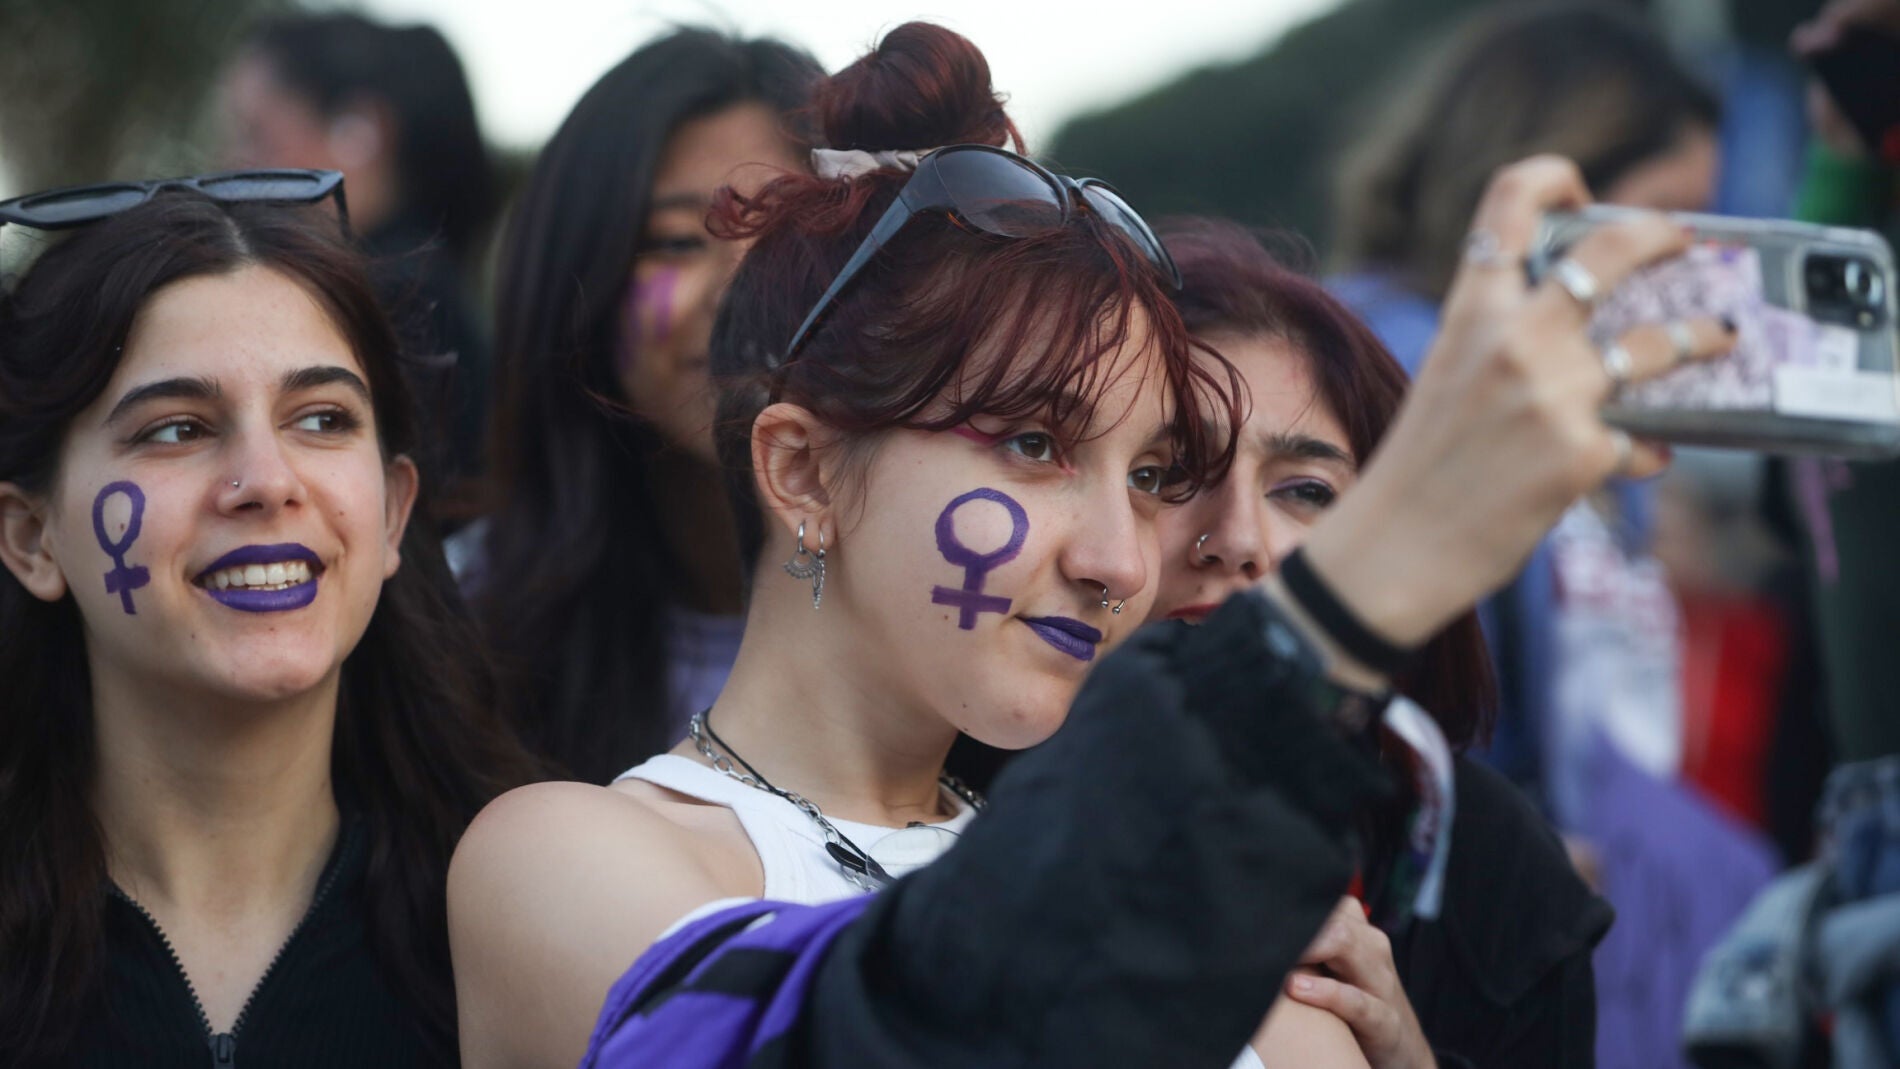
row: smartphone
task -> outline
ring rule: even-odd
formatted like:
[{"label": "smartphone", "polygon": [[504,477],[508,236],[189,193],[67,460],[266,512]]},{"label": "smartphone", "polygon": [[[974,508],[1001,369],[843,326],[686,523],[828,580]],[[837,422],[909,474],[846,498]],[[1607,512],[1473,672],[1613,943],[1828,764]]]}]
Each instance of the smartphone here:
[{"label": "smartphone", "polygon": [[1889,164],[1900,164],[1900,37],[1854,26],[1845,30],[1835,47],[1810,57],[1809,63],[1818,79],[1823,83],[1839,111],[1855,128],[1869,151]]},{"label": "smartphone", "polygon": [[[1595,344],[1607,347],[1636,326],[1703,317],[1730,317],[1739,331],[1733,352],[1710,362],[1688,365],[1621,390],[1604,410],[1605,421],[1648,439],[1777,453],[1871,458],[1900,456],[1900,367],[1896,359],[1895,269],[1892,249],[1878,233],[1795,222],[1671,213],[1695,235],[1688,253],[1637,272],[1599,300],[1588,329]],[[1574,243],[1595,227],[1643,213],[1628,208],[1594,205],[1577,212],[1546,215],[1526,266],[1534,282]]]}]

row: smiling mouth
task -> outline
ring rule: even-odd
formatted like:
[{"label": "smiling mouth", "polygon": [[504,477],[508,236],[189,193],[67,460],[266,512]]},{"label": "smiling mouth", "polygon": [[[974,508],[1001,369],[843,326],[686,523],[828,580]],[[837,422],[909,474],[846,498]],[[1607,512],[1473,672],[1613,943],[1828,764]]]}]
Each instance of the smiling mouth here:
[{"label": "smiling mouth", "polygon": [[298,544],[245,546],[224,555],[201,573],[193,582],[215,600],[230,608],[250,612],[276,612],[303,608],[315,599],[323,565],[314,552]]},{"label": "smiling mouth", "polygon": [[1023,622],[1052,647],[1082,662],[1092,661],[1103,636],[1101,631],[1080,621],[1064,617],[1021,618]]}]

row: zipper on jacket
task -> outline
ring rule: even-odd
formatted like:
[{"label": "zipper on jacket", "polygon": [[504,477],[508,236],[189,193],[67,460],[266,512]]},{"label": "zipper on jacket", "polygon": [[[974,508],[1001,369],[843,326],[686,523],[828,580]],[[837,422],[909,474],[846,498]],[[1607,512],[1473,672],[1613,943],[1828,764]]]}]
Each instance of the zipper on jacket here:
[{"label": "zipper on jacket", "polygon": [[[232,1069],[235,1065],[236,1041],[257,995],[273,974],[290,946],[324,902],[347,860],[343,852],[354,844],[349,838],[339,842],[334,862],[320,882],[306,911],[278,949],[246,999],[228,1032],[214,1033],[202,1004],[169,938],[147,910],[115,884],[109,884],[112,894],[132,907],[145,921],[162,945],[178,977],[185,987],[200,1025],[206,1036],[213,1069]],[[339,833],[340,838],[348,836],[353,829],[346,825]]]}]

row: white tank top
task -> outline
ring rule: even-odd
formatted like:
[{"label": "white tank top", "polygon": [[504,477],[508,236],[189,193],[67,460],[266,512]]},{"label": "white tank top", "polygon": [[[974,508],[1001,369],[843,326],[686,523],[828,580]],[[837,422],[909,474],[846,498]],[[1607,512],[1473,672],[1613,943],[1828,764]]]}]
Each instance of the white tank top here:
[{"label": "white tank top", "polygon": [[[866,893],[845,877],[837,861],[826,852],[823,833],[809,816],[781,797],[747,785],[701,763],[679,755],[661,754],[620,774],[615,781],[638,779],[686,796],[725,806],[734,812],[759,855],[764,874],[763,898],[813,906]],[[826,818],[864,852],[875,853],[882,839],[905,829]],[[976,811],[946,789],[943,796],[957,809],[955,817],[934,826],[960,835],[976,817]],[[670,927],[669,932],[699,917],[749,900],[735,898],[706,903]],[[1255,1052],[1247,1046],[1230,1069],[1265,1069]],[[942,850],[955,840],[943,835]],[[917,858],[919,866],[929,858]]]},{"label": "white tank top", "polygon": [[[725,806],[735,813],[759,857],[764,873],[764,899],[814,905],[851,897],[863,892],[846,878],[838,862],[826,852],[823,832],[813,820],[786,799],[738,781],[699,762],[674,754],[661,754],[621,774],[615,780],[638,779],[692,798]],[[837,829],[863,851],[878,856],[878,844],[892,834],[907,830],[826,817]],[[960,835],[975,817],[976,811],[946,789],[943,796],[956,810],[955,817],[930,826]],[[913,867],[920,867],[955,841],[946,834],[930,856],[917,856]]]}]

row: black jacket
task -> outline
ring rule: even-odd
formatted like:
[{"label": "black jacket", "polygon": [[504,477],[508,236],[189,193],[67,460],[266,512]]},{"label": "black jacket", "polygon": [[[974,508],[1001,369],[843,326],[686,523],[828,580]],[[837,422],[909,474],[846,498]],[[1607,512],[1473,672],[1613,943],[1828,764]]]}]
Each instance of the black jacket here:
[{"label": "black jacket", "polygon": [[1150,626],[1092,672],[1061,731],[1002,771],[987,812],[942,859],[886,889],[836,942],[812,988],[796,1038],[771,1064],[862,1069],[1149,1066],[1226,1069],[1258,1027],[1287,973],[1344,892],[1353,870],[1353,816],[1391,790],[1371,753],[1343,737],[1315,704],[1310,679],[1290,670],[1287,633],[1261,597],[1236,595],[1202,627]]},{"label": "black jacket", "polygon": [[207,1066],[300,1067],[420,1067],[456,1064],[455,1053],[430,1040],[416,1006],[399,991],[375,961],[368,939],[364,890],[370,843],[360,820],[346,819],[308,912],[257,985],[232,1032],[213,1036],[165,936],[142,909],[116,891],[107,898],[104,1001],[94,1025],[84,1029],[67,1065],[117,1069],[202,1069]]},{"label": "black jacket", "polygon": [[1456,809],[1442,916],[1434,922],[1415,922],[1393,936],[1393,950],[1400,977],[1443,1069],[1531,1066],[1585,1069],[1593,1065],[1596,1007],[1591,955],[1613,922],[1611,907],[1583,884],[1542,816],[1514,786],[1487,767],[1460,757],[1456,769]]}]

